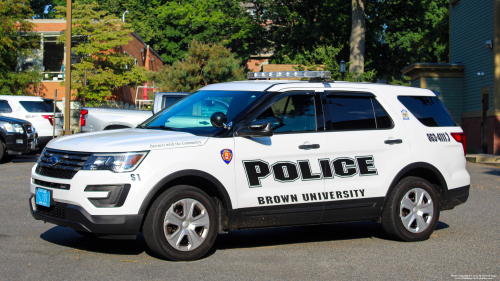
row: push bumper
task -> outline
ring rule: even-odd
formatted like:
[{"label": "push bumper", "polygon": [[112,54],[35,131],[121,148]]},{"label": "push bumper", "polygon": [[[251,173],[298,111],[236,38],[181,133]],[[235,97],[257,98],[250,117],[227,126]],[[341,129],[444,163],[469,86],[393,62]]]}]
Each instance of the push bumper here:
[{"label": "push bumper", "polygon": [[71,228],[78,231],[93,233],[99,238],[110,239],[135,239],[140,229],[143,215],[91,215],[86,211],[81,206],[56,202],[54,206],[47,208],[35,205],[35,196],[31,195],[29,202],[31,213],[35,219],[40,220],[54,224]]},{"label": "push bumper", "polygon": [[25,134],[8,134],[4,137],[6,142],[8,153],[12,155],[16,155],[27,154],[36,149],[37,144],[38,146],[37,133],[32,133],[28,134],[24,133]]},{"label": "push bumper", "polygon": [[446,195],[446,203],[443,207],[442,209],[445,210],[450,210],[457,206],[466,202],[469,196],[470,185],[466,185],[468,186],[465,186],[449,190],[448,191]]}]

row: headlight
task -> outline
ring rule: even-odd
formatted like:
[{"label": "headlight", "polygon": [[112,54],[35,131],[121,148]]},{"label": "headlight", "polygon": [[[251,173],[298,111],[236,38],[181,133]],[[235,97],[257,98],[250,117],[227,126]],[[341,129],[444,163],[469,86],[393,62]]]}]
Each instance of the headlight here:
[{"label": "headlight", "polygon": [[23,133],[24,131],[22,125],[18,124],[4,123],[3,127],[4,127],[7,132],[16,133]]},{"label": "headlight", "polygon": [[86,162],[83,167],[83,170],[109,170],[115,172],[129,172],[135,170],[146,156],[148,152],[129,152],[127,153],[93,153]]}]

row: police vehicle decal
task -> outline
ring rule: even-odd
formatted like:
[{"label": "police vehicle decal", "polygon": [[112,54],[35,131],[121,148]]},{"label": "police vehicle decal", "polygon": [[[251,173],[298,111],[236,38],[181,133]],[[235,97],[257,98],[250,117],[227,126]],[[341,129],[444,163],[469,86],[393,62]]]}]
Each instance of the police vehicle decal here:
[{"label": "police vehicle decal", "polygon": [[332,191],[326,192],[308,193],[296,194],[288,194],[284,195],[268,196],[257,197],[258,204],[261,205],[282,204],[291,203],[306,203],[314,201],[327,201],[341,199],[348,199],[365,197],[365,189],[357,189],[353,190]]},{"label": "police vehicle decal", "polygon": [[297,163],[288,161],[280,161],[276,162],[271,165],[265,161],[261,160],[243,160],[243,165],[247,178],[248,183],[250,188],[258,187],[262,187],[261,180],[267,178],[272,173],[275,181],[284,183],[296,181],[300,178],[303,181],[326,179],[334,179],[335,176],[342,178],[348,178],[356,175],[363,176],[373,176],[378,175],[378,171],[375,166],[374,157],[370,155],[365,156],[357,156],[354,158],[344,157],[340,157],[330,161],[330,158],[318,159],[321,172],[313,174],[309,160],[298,160]]}]

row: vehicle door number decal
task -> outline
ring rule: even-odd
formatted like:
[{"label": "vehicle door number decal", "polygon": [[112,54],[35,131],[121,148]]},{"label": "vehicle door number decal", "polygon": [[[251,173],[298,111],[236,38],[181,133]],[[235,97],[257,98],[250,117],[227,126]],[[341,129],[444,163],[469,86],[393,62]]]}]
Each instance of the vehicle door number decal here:
[{"label": "vehicle door number decal", "polygon": [[137,181],[135,180],[140,181],[141,181],[140,175],[138,174],[133,175],[135,174],[131,174],[131,180],[133,181]]},{"label": "vehicle door number decal", "polygon": [[362,176],[373,176],[378,175],[373,156],[369,155],[367,156],[356,156],[355,158],[343,157],[337,158],[331,161],[327,158],[318,160],[321,173],[317,173],[313,174],[309,160],[298,160],[297,163],[286,161],[279,161],[271,165],[265,161],[261,160],[243,160],[243,165],[247,178],[248,183],[250,188],[258,187],[262,187],[261,180],[266,178],[272,174],[275,181],[284,183],[298,180],[307,181],[313,180],[332,179],[335,177],[346,178],[353,177],[357,175]]},{"label": "vehicle door number decal", "polygon": [[436,133],[438,134],[431,133],[427,133],[428,140],[431,142],[450,142],[450,138],[448,134],[446,132],[444,133]]}]

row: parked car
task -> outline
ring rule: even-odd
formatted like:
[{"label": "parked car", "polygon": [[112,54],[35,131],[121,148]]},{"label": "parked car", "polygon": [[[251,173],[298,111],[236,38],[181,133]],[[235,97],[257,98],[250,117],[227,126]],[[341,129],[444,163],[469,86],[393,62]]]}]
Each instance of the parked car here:
[{"label": "parked car", "polygon": [[37,149],[38,143],[36,130],[30,122],[14,118],[0,116],[0,162],[4,161],[17,155],[26,154],[30,153],[32,151]]},{"label": "parked car", "polygon": [[53,101],[49,99],[44,99],[40,97],[26,96],[10,96],[4,95],[0,97],[0,115],[28,121],[35,127],[38,134],[38,142],[43,148],[53,137],[53,127],[55,124],[55,137],[61,133],[63,121],[62,118],[62,113],[58,112],[56,107],[56,117],[54,121],[54,114]]},{"label": "parked car", "polygon": [[165,108],[170,106],[189,94],[190,93],[178,92],[163,92],[159,93],[156,93],[154,100],[152,111],[140,110],[131,110],[105,108],[81,107],[81,132],[90,132],[129,128],[134,128],[148,118]]},{"label": "parked car", "polygon": [[[208,85],[155,115],[135,128],[75,135],[54,140],[45,148],[31,174],[29,205],[34,219],[72,228],[85,236],[90,234],[104,238],[135,239],[140,231],[152,253],[170,260],[191,260],[200,258],[210,250],[218,234],[231,230],[298,225],[309,225],[362,220],[380,222],[387,235],[398,240],[410,242],[428,240],[438,224],[441,211],[450,210],[468,200],[471,179],[466,169],[465,149],[466,145],[465,134],[435,93],[428,89],[380,84],[339,82],[326,79],[330,73],[321,71],[249,73],[248,77],[311,77],[311,81],[268,80],[264,81],[242,81]],[[430,247],[431,244],[418,244],[413,247]]]}]

